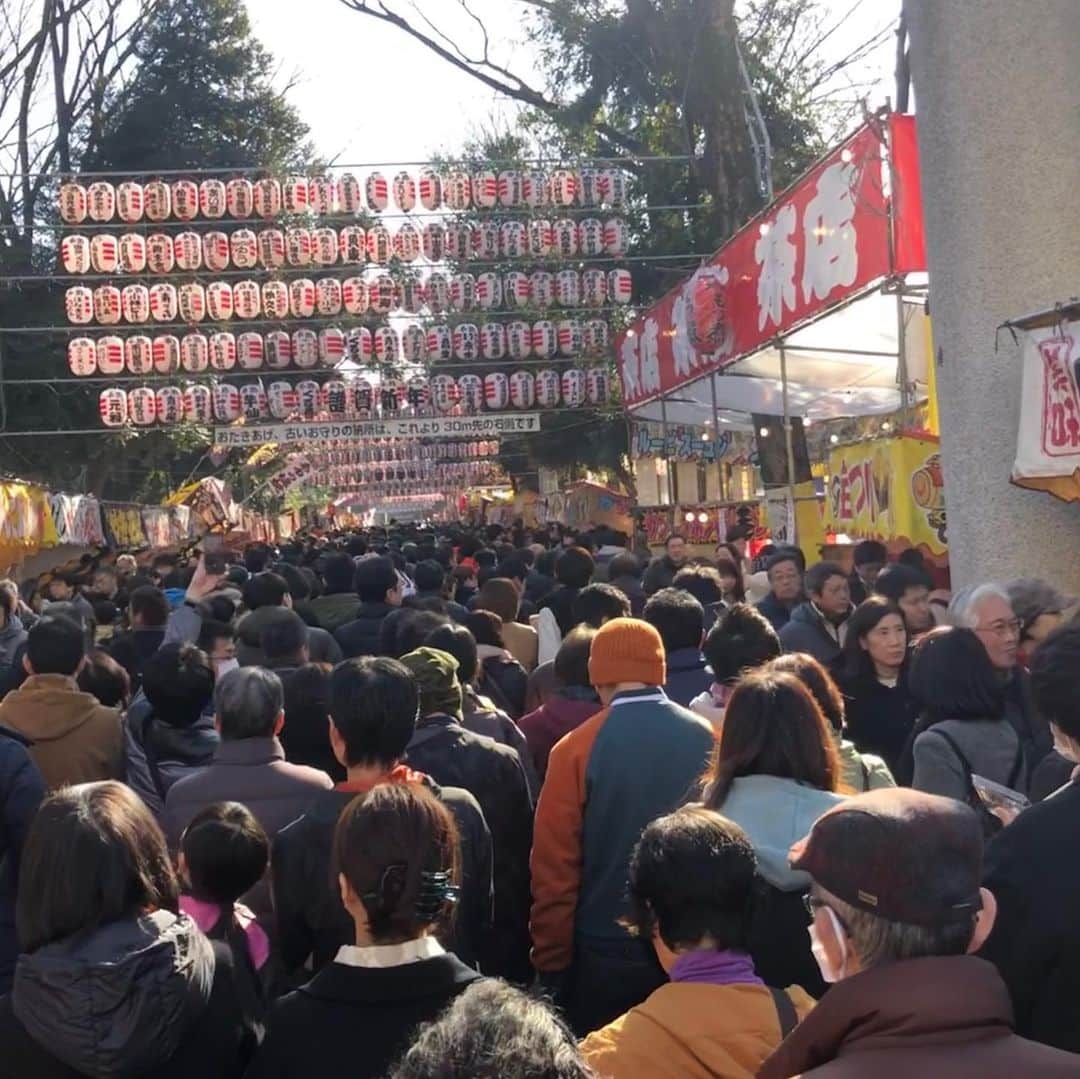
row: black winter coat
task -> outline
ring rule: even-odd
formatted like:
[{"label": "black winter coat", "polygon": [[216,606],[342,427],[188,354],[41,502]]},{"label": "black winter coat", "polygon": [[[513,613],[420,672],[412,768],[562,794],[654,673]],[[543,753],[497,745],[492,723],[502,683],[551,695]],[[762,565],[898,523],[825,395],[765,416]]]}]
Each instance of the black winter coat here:
[{"label": "black winter coat", "polygon": [[364,968],[332,963],[322,968],[307,984],[281,998],[272,1009],[268,1035],[246,1079],[301,1079],[338,1076],[354,1079],[381,1079],[410,1044],[412,1034],[420,1024],[435,1019],[452,1000],[481,976],[450,953],[401,966],[382,968]]},{"label": "black winter coat", "polygon": [[911,765],[908,745],[920,708],[908,689],[906,667],[902,668],[896,687],[886,686],[873,677],[853,677],[840,671],[833,673],[844,699],[846,735],[859,751],[880,756],[900,782],[911,782]]},{"label": "black winter coat", "polygon": [[[358,795],[356,791],[334,789],[316,795],[305,814],[277,834],[272,847],[272,889],[280,957],[285,972],[296,972],[311,954],[315,972],[333,960],[340,946],[354,942],[355,928],[341,901],[332,855],[334,830],[342,810]],[[454,813],[462,842],[462,895],[456,909],[452,935],[444,943],[466,962],[475,965],[483,941],[488,936],[492,920],[492,839],[477,800],[465,790],[441,786],[424,777],[429,788]]]},{"label": "black winter coat", "polygon": [[507,655],[491,655],[481,660],[481,676],[479,688],[480,693],[488,697],[514,721],[523,717],[528,680],[528,673],[518,661]]},{"label": "black winter coat", "polygon": [[383,621],[395,608],[383,603],[362,603],[357,609],[354,620],[346,623],[336,630],[334,635],[347,659],[367,655],[379,655],[379,639]]},{"label": "black winter coat", "polygon": [[420,722],[406,750],[407,765],[432,777],[436,782],[468,790],[476,799],[490,828],[494,863],[495,924],[481,953],[481,970],[515,980],[526,981],[530,977],[528,921],[531,901],[529,859],[532,842],[533,808],[523,767],[516,751],[466,729],[449,716],[438,715],[426,717]]}]

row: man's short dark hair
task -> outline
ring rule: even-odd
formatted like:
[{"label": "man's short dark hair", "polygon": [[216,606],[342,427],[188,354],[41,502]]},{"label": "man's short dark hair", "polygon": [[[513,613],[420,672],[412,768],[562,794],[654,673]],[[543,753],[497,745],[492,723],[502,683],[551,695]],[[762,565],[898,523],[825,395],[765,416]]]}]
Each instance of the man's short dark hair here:
[{"label": "man's short dark hair", "polygon": [[583,588],[573,601],[571,608],[572,621],[576,624],[584,623],[596,628],[615,618],[629,617],[631,613],[630,601],[620,589],[608,583],[600,582]]},{"label": "man's short dark hair", "polygon": [[1080,712],[1076,705],[1080,684],[1080,622],[1072,621],[1054,630],[1035,651],[1030,662],[1031,683],[1034,700],[1040,714],[1070,737],[1080,740]]},{"label": "man's short dark hair", "polygon": [[140,616],[142,624],[147,627],[159,628],[164,626],[168,620],[170,609],[167,598],[161,590],[152,586],[144,586],[135,589],[130,595],[128,607],[129,620],[134,621],[136,615]]},{"label": "man's short dark hair", "polygon": [[878,540],[864,540],[854,545],[853,553],[853,564],[857,566],[875,563],[885,564],[888,558],[886,546]]},{"label": "man's short dark hair", "polygon": [[762,614],[749,604],[737,604],[721,616],[706,638],[703,651],[718,684],[733,685],[744,672],[761,666],[780,655],[782,650],[779,638],[774,628]]},{"label": "man's short dark hair", "polygon": [[263,626],[259,638],[259,646],[267,662],[295,658],[300,662],[302,650],[309,644],[309,628],[303,620],[295,611],[285,610],[282,616],[274,618]]},{"label": "man's short dark hair", "polygon": [[263,543],[256,543],[247,545],[243,554],[244,567],[253,575],[260,574],[265,571],[271,560],[272,553],[269,547]]},{"label": "man's short dark hair", "polygon": [[474,556],[476,562],[478,567],[482,568],[486,566],[494,568],[497,564],[498,558],[496,551],[493,549],[484,547],[477,551]]},{"label": "man's short dark hair", "polygon": [[556,557],[555,574],[557,580],[565,586],[573,588],[585,588],[591,580],[595,569],[595,562],[591,554],[586,550],[580,547],[569,547]]},{"label": "man's short dark hair", "polygon": [[720,603],[724,599],[722,582],[718,568],[708,565],[686,565],[676,573],[672,583],[673,588],[687,592],[696,599],[704,607]]},{"label": "man's short dark hair", "polygon": [[470,684],[477,676],[479,665],[477,643],[472,633],[466,626],[450,623],[446,623],[433,629],[421,644],[441,650],[453,656],[458,662],[458,678],[462,685]]},{"label": "man's short dark hair", "polygon": [[671,542],[678,540],[687,543],[686,536],[678,532],[674,532],[669,535],[665,541],[665,548],[669,546]]},{"label": "man's short dark hair", "polygon": [[628,577],[638,580],[642,578],[644,567],[640,559],[631,552],[624,552],[614,556],[609,564],[609,578],[613,580],[622,577]]},{"label": "man's short dark hair", "polygon": [[383,603],[387,593],[398,585],[398,576],[392,560],[385,556],[365,558],[357,565],[355,576],[355,590],[362,602],[369,603]]},{"label": "man's short dark hair", "polygon": [[62,616],[46,614],[31,627],[28,634],[26,656],[34,674],[55,674],[73,676],[86,654],[86,639],[82,626],[72,619]]},{"label": "man's short dark hair", "polygon": [[769,557],[766,563],[766,572],[770,573],[777,566],[786,562],[792,562],[801,574],[806,573],[806,561],[801,549],[788,546],[781,546]]},{"label": "man's short dark hair", "polygon": [[213,593],[201,601],[198,608],[205,618],[224,623],[231,623],[236,614],[237,604],[230,596],[223,593]]},{"label": "man's short dark hair", "polygon": [[415,729],[419,708],[419,693],[414,675],[398,660],[380,656],[346,660],[334,669],[330,682],[330,713],[334,726],[344,741],[348,767],[376,764],[388,768],[402,758]]},{"label": "man's short dark hair", "polygon": [[899,563],[887,565],[876,580],[874,587],[877,594],[885,597],[898,605],[909,589],[921,588],[932,589],[932,583],[927,575],[914,567]]},{"label": "man's short dark hair", "polygon": [[824,561],[814,565],[805,573],[804,584],[806,594],[821,595],[826,584],[832,577],[840,577],[847,580],[847,575],[842,567],[837,563]]},{"label": "man's short dark hair", "polygon": [[235,628],[229,623],[211,619],[203,619],[197,641],[197,646],[209,655],[213,650],[216,641],[222,639],[234,641],[236,637]]},{"label": "man's short dark hair", "polygon": [[414,568],[413,579],[418,592],[441,592],[445,584],[446,571],[442,565],[433,559],[419,561]]},{"label": "man's short dark hair", "polygon": [[328,556],[323,560],[321,572],[327,594],[349,593],[354,591],[354,581],[356,573],[356,565],[353,558],[350,554],[339,552]]},{"label": "man's short dark hair", "polygon": [[205,652],[189,643],[171,643],[163,646],[146,661],[143,667],[143,692],[153,708],[155,717],[173,727],[188,727],[196,722],[212,699],[214,687],[214,674],[212,665]]},{"label": "man's short dark hair", "polygon": [[214,708],[222,740],[234,741],[253,738],[267,738],[273,735],[276,718],[283,712],[284,696],[280,678],[272,672],[258,667],[248,667],[231,670],[218,681],[213,694]]},{"label": "man's short dark hair", "polygon": [[298,602],[308,599],[311,593],[311,585],[307,576],[300,567],[284,562],[278,562],[275,567],[274,572],[285,580],[290,594],[294,602]]},{"label": "man's short dark hair", "polygon": [[273,572],[261,572],[250,578],[243,588],[244,605],[251,611],[267,607],[281,606],[285,598],[289,593],[289,587],[283,576]]},{"label": "man's short dark hair", "polygon": [[701,603],[690,593],[680,588],[667,588],[657,591],[646,603],[643,613],[644,620],[655,627],[660,634],[667,655],[677,650],[690,648],[697,649],[701,647],[704,625],[704,610]]},{"label": "man's short dark hair", "polygon": [[423,645],[430,634],[436,629],[449,623],[449,616],[443,613],[427,610],[409,610],[396,624],[394,639],[394,655],[399,657],[408,653]]},{"label": "man's short dark hair", "polygon": [[77,675],[77,684],[82,691],[90,694],[107,707],[126,708],[131,695],[130,677],[127,670],[102,649],[94,649],[87,653],[86,661]]},{"label": "man's short dark hair", "polygon": [[554,661],[554,673],[563,686],[592,687],[588,666],[592,643],[597,631],[594,627],[583,624],[574,627],[564,639],[557,652]]},{"label": "man's short dark hair", "polygon": [[197,900],[229,908],[262,879],[269,861],[269,840],[262,827],[247,807],[237,802],[218,802],[201,809],[186,827],[179,846],[184,856],[190,894]]},{"label": "man's short dark hair", "polygon": [[517,551],[498,566],[497,573],[498,577],[524,582],[528,577],[530,570],[529,565],[522,556],[524,552]]}]

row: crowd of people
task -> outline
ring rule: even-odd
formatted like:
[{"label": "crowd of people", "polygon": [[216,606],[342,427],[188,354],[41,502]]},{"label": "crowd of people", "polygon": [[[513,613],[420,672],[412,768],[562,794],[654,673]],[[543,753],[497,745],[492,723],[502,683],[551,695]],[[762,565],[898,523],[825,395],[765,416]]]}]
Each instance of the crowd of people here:
[{"label": "crowd of people", "polygon": [[750,530],[737,527],[702,558],[674,534],[660,554],[610,529],[523,528],[406,527],[300,537],[280,548],[250,542],[219,563],[195,552],[96,561],[0,588],[0,1077],[277,1079],[335,1074],[406,1079],[648,1077],[1080,1076],[1079,872],[1069,855],[1080,803],[1080,621],[1067,620],[1075,601],[1044,581],[986,582],[952,595],[939,591],[915,551],[891,562],[882,543],[858,543],[850,569],[772,545],[750,557]]}]

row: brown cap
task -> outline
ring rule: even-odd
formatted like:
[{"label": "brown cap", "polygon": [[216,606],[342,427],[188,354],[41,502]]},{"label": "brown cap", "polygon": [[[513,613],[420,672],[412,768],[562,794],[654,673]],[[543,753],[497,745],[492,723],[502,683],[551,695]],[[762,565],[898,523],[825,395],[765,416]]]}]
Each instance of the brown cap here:
[{"label": "brown cap", "polygon": [[807,872],[819,886],[850,905],[893,922],[932,927],[970,917],[981,908],[982,852],[982,827],[973,809],[958,801],[904,788],[884,788],[856,796],[840,803],[817,820],[808,836],[790,849],[791,868]]}]

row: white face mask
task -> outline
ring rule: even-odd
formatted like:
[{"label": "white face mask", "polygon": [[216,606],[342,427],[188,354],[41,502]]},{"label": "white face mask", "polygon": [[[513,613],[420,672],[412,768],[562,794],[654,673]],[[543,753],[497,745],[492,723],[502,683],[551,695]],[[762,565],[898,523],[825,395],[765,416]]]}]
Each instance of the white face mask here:
[{"label": "white face mask", "polygon": [[817,932],[816,920],[809,925],[808,930],[811,940],[811,949],[824,981],[831,984],[840,981],[845,975],[847,960],[847,952],[846,935],[835,913],[827,906],[820,907],[831,923],[834,934],[841,950],[841,958],[839,969],[834,969],[830,962],[825,948]]},{"label": "white face mask", "polygon": [[240,667],[240,663],[236,658],[224,660],[214,662],[216,679],[220,679],[229,672]]}]

